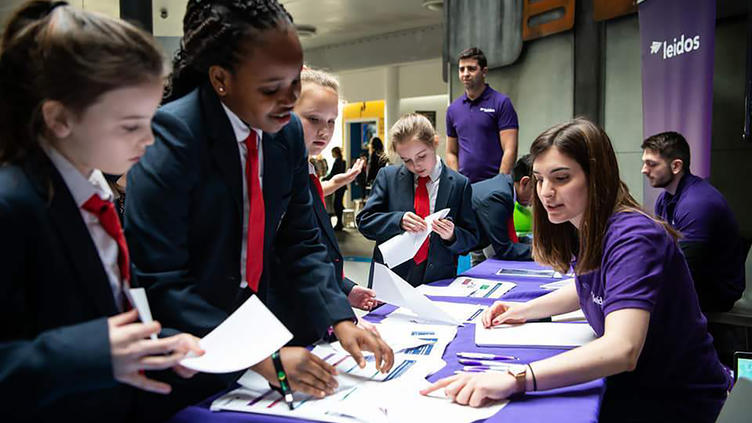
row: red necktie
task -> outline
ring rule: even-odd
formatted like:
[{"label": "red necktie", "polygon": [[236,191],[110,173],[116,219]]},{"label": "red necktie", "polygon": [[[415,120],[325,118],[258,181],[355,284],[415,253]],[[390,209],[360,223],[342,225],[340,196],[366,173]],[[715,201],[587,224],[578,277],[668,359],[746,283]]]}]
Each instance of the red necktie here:
[{"label": "red necktie", "polygon": [[510,240],[514,243],[518,243],[519,242],[514,224],[513,216],[511,216],[508,220],[507,224],[508,236]]},{"label": "red necktie", "polygon": [[[430,205],[428,193],[426,185],[430,177],[418,177],[418,185],[415,192],[415,198],[414,203],[415,213],[421,217],[424,218],[430,214]],[[413,259],[416,264],[420,264],[428,258],[428,253],[430,234],[429,235],[419,249]]]},{"label": "red necktie", "polygon": [[263,269],[264,232],[265,224],[265,210],[263,194],[260,186],[257,133],[252,129],[245,141],[247,152],[245,171],[248,199],[250,206],[248,217],[246,253],[246,280],[250,289],[257,293],[260,279]]},{"label": "red necktie", "polygon": [[[104,200],[94,193],[81,207],[85,210],[95,215],[98,219],[100,224],[107,234],[116,241],[118,248],[118,267],[119,267],[123,291],[129,284],[130,279],[129,258],[129,254],[126,242],[114,204],[110,201]],[[129,304],[127,300],[124,300],[126,309],[128,309]]]},{"label": "red necktie", "polygon": [[324,194],[323,192],[323,188],[320,181],[316,175],[312,174],[309,173],[309,176],[313,184],[317,191],[322,202],[323,203],[325,204]]}]

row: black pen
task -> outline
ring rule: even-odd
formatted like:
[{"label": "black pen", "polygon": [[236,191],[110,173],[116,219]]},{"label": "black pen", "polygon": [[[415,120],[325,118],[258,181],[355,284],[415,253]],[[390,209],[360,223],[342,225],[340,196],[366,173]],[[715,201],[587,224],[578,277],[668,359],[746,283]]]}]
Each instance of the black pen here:
[{"label": "black pen", "polygon": [[282,364],[280,356],[279,351],[276,351],[272,354],[272,358],[278,380],[280,384],[280,389],[283,396],[284,400],[287,404],[290,410],[294,410],[293,401],[293,397],[292,392],[289,385],[287,376]]}]

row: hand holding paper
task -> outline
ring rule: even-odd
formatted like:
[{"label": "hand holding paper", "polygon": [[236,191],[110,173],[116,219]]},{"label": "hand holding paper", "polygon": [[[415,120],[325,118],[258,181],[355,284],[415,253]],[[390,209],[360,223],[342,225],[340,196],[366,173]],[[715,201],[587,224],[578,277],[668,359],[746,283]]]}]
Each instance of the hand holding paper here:
[{"label": "hand holding paper", "polygon": [[221,324],[201,340],[200,345],[206,352],[203,356],[183,359],[180,363],[186,368],[209,373],[227,373],[248,368],[264,359],[280,348],[291,339],[292,335],[261,302],[255,295],[251,297]]},{"label": "hand holding paper", "polygon": [[378,246],[385,263],[390,269],[414,257],[425,240],[431,232],[433,227],[432,225],[435,220],[445,218],[450,210],[447,208],[434,213],[425,218],[425,229],[419,231],[413,222],[411,227],[417,231],[413,232],[405,232],[390,239]]}]

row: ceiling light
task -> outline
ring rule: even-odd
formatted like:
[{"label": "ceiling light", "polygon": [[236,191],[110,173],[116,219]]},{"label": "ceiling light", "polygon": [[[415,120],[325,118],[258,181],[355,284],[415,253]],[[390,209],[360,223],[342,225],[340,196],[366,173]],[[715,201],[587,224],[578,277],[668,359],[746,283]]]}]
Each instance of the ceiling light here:
[{"label": "ceiling light", "polygon": [[300,24],[296,24],[295,27],[299,37],[302,38],[308,38],[312,37],[317,34],[317,29],[316,27],[312,25]]},{"label": "ceiling light", "polygon": [[430,11],[439,12],[443,10],[443,0],[425,0],[422,2],[422,6]]}]

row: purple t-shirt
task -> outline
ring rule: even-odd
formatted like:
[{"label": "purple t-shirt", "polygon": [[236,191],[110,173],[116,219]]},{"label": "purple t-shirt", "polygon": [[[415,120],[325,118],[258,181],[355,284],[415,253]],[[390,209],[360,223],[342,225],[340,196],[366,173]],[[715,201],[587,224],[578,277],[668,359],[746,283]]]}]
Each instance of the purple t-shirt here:
[{"label": "purple t-shirt", "polygon": [[[745,288],[745,258],[746,253],[735,217],[722,194],[704,179],[691,174],[686,174],[682,178],[674,195],[664,191],[658,198],[655,205],[656,215],[668,222],[683,235],[680,244],[685,250],[687,257],[691,257],[690,265],[702,308],[707,311],[728,311],[741,296]],[[689,249],[695,249],[691,255]]]},{"label": "purple t-shirt", "polygon": [[446,116],[447,135],[458,140],[459,173],[467,177],[471,183],[491,178],[498,174],[503,154],[500,142],[499,131],[507,129],[517,129],[519,125],[517,116],[510,99],[506,96],[487,86],[478,98],[471,100],[464,94],[453,102],[448,108]]},{"label": "purple t-shirt", "polygon": [[730,382],[728,373],[719,361],[706,327],[707,323],[701,311],[687,264],[676,242],[662,226],[645,215],[635,212],[621,212],[611,216],[603,244],[603,254],[600,268],[592,272],[576,276],[576,285],[581,307],[589,323],[600,338],[604,332],[605,316],[620,309],[633,308],[650,311],[650,320],[645,342],[635,370],[607,377],[607,397],[634,402],[634,406],[641,407],[641,400],[650,405],[651,413],[673,416],[674,421],[714,421],[723,403]]}]

